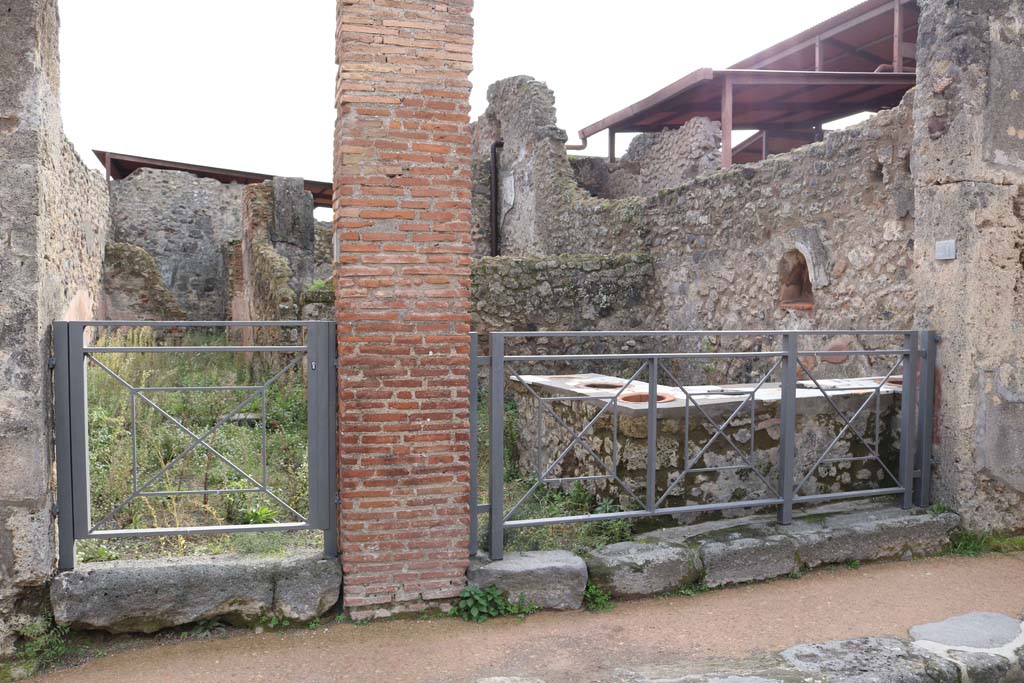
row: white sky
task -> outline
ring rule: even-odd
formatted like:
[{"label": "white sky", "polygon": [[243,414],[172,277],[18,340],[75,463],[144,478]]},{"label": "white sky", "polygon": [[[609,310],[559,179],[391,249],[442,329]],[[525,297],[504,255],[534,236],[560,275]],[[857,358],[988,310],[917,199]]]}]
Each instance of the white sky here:
[{"label": "white sky", "polygon": [[[63,116],[67,134],[88,164],[99,169],[92,148],[185,162],[327,181],[331,179],[335,76],[334,52],[335,0],[60,0]],[[579,129],[624,107],[700,67],[725,67],[856,4],[853,0],[475,0],[476,35],[473,104],[474,119],[486,106],[486,86],[500,78],[524,73],[546,81],[556,92],[560,126],[568,130],[573,143]],[[606,134],[592,140],[588,153],[606,154]]]}]

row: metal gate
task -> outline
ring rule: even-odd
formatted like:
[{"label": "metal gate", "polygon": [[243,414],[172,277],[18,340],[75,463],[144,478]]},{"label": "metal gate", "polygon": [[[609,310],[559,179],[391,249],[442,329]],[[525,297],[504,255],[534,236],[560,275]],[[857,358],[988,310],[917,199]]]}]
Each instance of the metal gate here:
[{"label": "metal gate", "polygon": [[[336,324],[316,321],[232,322],[73,321],[53,323],[54,412],[56,425],[57,507],[59,535],[59,570],[74,569],[76,541],[83,539],[297,530],[324,530],[324,555],[337,557],[336,416]],[[130,441],[130,491],[108,503],[107,513],[94,520],[91,479],[89,389],[91,373],[99,373],[105,381],[122,390],[129,409]],[[304,383],[306,419],[306,508],[284,500],[269,482],[268,423],[268,394],[285,376]],[[133,523],[127,528],[116,524],[118,513],[144,498],[251,496],[272,506],[271,520],[240,524],[208,524],[149,527]],[[125,378],[110,366],[127,354],[155,354],[186,354],[200,365],[199,378],[187,383],[149,384],[145,373]],[[284,364],[256,382],[203,384],[201,364],[216,353],[243,354],[249,361],[277,354]],[[155,471],[147,472],[140,468],[139,411],[151,411],[168,431],[188,444]],[[170,394],[194,396],[204,392],[218,392],[235,405],[199,430],[191,428],[185,419],[160,406]],[[165,477],[177,465],[200,453],[234,477],[235,486],[212,488],[206,485],[183,490],[165,486]],[[246,454],[255,466],[243,467],[213,441],[228,424],[237,423],[241,416],[257,428],[257,445]],[[164,343],[97,344],[94,340],[109,330],[133,330],[151,327]],[[228,343],[215,345],[174,344],[190,332],[221,329]],[[272,343],[258,344],[254,339],[273,335]],[[253,332],[235,343],[245,327]],[[127,453],[118,467],[128,468]],[[244,398],[231,401],[232,392]]]},{"label": "metal gate", "polygon": [[[476,555],[480,537],[479,516],[486,515],[491,560],[503,557],[506,531],[532,526],[721,511],[739,508],[776,507],[780,524],[791,523],[794,505],[877,496],[893,496],[903,508],[930,505],[932,427],[937,335],[934,331],[894,330],[732,331],[693,331],[505,332],[488,334],[488,356],[481,355],[479,335],[471,334],[470,405],[470,549]],[[505,500],[505,413],[509,386],[515,384],[531,399],[536,411],[536,466],[530,489],[518,499]],[[636,504],[630,509],[557,517],[531,517],[522,515],[523,506],[547,487],[600,480],[610,482]],[[657,339],[680,342],[710,337],[732,339],[763,338],[775,349],[752,352],[588,352],[544,354],[531,350],[530,343],[540,340],[555,344],[630,340],[641,344]],[[670,505],[669,498],[689,474],[718,473],[731,470],[749,470],[764,484],[765,496],[700,504]],[[557,388],[545,396],[535,390],[527,368],[546,365],[582,364],[618,363],[623,379],[617,388],[609,385],[588,394]],[[749,452],[736,445],[726,431],[737,417],[747,416],[754,426],[758,404],[778,405],[779,437],[775,480],[770,480],[755,467],[754,438],[749,439]],[[635,384],[641,387],[635,407],[646,422],[646,481],[628,483],[615,470],[621,456],[617,428],[626,388]],[[882,374],[857,390],[860,405],[849,415],[835,402],[834,395],[851,390],[827,386],[811,360],[868,357],[880,365]],[[660,390],[678,391],[683,429],[680,447],[683,455],[674,479],[659,487],[657,477]],[[688,386],[670,369],[671,363],[704,362],[733,358],[762,365],[747,384],[729,388]],[[806,492],[806,486],[820,467],[832,464],[869,461],[878,465],[889,485],[827,492]],[[813,396],[825,401],[842,426],[828,444],[815,449],[797,447],[797,395]],[[875,418],[873,434],[854,427],[858,418],[878,407],[884,387],[899,396],[898,459],[891,470],[880,455],[879,419]],[[604,459],[588,442],[601,418],[612,421],[612,454]],[[577,448],[596,472],[582,477],[554,473],[568,454]],[[820,347],[822,339],[841,335],[872,340],[868,349],[838,351]],[[480,487],[479,417],[488,420],[488,486]],[[722,466],[703,464],[702,457],[715,442],[726,444],[737,462]],[[579,424],[570,424],[555,411],[555,404],[596,406]],[[702,446],[688,442],[690,421],[707,423],[713,436]],[[707,414],[701,400],[710,397],[732,401],[722,420]],[[542,443],[545,416],[561,434],[556,448],[549,451]],[[834,447],[845,436],[854,438],[863,452],[837,457]],[[507,354],[506,342],[515,342],[519,351]],[[487,395],[486,409],[480,411],[479,394]],[[482,487],[488,500],[480,502]]]}]

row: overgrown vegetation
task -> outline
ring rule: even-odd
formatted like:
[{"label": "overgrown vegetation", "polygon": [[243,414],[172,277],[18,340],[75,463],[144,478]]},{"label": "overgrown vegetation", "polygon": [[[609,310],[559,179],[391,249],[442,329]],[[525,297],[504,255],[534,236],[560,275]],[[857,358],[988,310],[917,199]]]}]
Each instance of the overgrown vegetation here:
[{"label": "overgrown vegetation", "polygon": [[1002,553],[1017,552],[1024,552],[1024,536],[999,534],[985,534],[969,531],[960,531],[951,537],[952,544],[949,552],[955,555],[973,557],[992,552]]},{"label": "overgrown vegetation", "polygon": [[[505,551],[523,551],[561,549],[580,554],[631,538],[634,524],[627,519],[567,524],[557,524],[517,529],[506,532]],[[574,482],[567,490],[551,485],[538,487],[515,513],[517,519],[554,518],[615,512],[620,508],[613,499],[595,497],[581,482]],[[506,511],[520,501],[537,481],[536,476],[522,472],[517,455],[518,433],[518,415],[515,403],[510,401],[505,404],[504,424],[504,505]],[[479,488],[482,500],[486,499],[489,477],[489,432],[487,395],[482,395],[478,402],[479,474]],[[480,521],[481,547],[486,548],[489,542],[487,518],[484,514]]]},{"label": "overgrown vegetation", "polygon": [[[93,521],[102,529],[168,527],[203,525],[250,525],[300,521],[286,506],[307,515],[307,412],[302,362],[284,372],[263,391],[259,389],[293,360],[293,354],[260,354],[250,359],[239,353],[110,353],[96,352],[97,360],[134,387],[212,387],[202,391],[131,391],[97,364],[88,364],[88,431]],[[251,554],[275,554],[292,545],[315,545],[320,541],[314,532],[245,534],[207,537],[161,537],[79,542],[79,560],[86,562],[133,558],[157,554],[193,554],[235,551]],[[197,331],[176,336],[172,342],[156,335],[150,327],[115,331],[96,340],[93,346],[217,346],[232,343],[227,334]],[[225,493],[161,495],[159,491],[221,491]],[[256,490],[263,482],[284,504]],[[198,436],[225,458],[227,462],[195,440]],[[137,489],[146,493],[122,505]],[[256,387],[243,389],[219,389],[230,386]],[[196,435],[191,437],[175,420]]]},{"label": "overgrown vegetation", "polygon": [[613,608],[614,604],[611,595],[606,592],[598,586],[592,583],[588,583],[585,589],[583,599],[583,603],[586,610],[596,612],[607,611]]},{"label": "overgrown vegetation", "polygon": [[510,602],[495,584],[484,587],[470,585],[463,589],[452,611],[452,615],[477,623],[483,623],[489,619],[505,616],[525,616],[537,611],[537,607],[526,600],[524,595],[520,595],[517,602]]},{"label": "overgrown vegetation", "polygon": [[307,291],[312,292],[316,292],[327,291],[329,286],[328,282],[322,279],[316,279],[307,287]]},{"label": "overgrown vegetation", "polygon": [[41,670],[47,669],[61,663],[74,654],[74,649],[68,640],[69,632],[68,627],[55,624],[48,618],[43,618],[33,620],[18,629],[17,633],[21,639],[16,657],[7,663],[0,663],[0,681],[18,680]]},{"label": "overgrown vegetation", "polygon": [[697,582],[686,584],[676,590],[676,594],[681,596],[690,597],[706,592],[711,589],[702,581],[697,581]]}]

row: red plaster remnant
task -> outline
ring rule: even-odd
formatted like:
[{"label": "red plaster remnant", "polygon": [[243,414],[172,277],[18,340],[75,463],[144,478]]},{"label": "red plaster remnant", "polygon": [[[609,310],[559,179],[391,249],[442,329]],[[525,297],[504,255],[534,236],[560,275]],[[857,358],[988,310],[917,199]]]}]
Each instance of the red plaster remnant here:
[{"label": "red plaster remnant", "polygon": [[461,591],[468,562],[468,336],[470,320],[471,196],[469,101],[473,30],[470,0],[338,0],[338,79],[334,185],[335,227],[340,250],[336,273],[339,357],[339,472],[342,494],[340,527],[345,609],[356,618],[420,609],[454,598]]}]

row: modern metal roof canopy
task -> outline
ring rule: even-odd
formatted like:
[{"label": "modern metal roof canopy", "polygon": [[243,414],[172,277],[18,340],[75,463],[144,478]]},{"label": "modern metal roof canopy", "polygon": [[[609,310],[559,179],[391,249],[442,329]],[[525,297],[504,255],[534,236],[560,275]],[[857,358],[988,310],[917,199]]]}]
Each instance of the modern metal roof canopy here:
[{"label": "modern metal roof canopy", "polygon": [[[827,21],[737,63],[727,70],[699,69],[642,100],[579,131],[584,140],[605,129],[611,136],[611,154],[614,158],[614,135],[619,132],[654,132],[677,127],[697,116],[723,121],[723,167],[735,161],[752,161],[774,153],[784,152],[818,138],[822,124],[854,114],[895,106],[916,81],[915,65],[918,12],[915,0],[868,0]],[[758,135],[733,149],[731,132],[735,129],[759,130]]]},{"label": "modern metal roof canopy", "polygon": [[[274,176],[264,174],[226,169],[121,154],[98,150],[93,150],[96,156],[104,166],[108,179],[123,179],[139,168],[185,171],[200,177],[210,178],[226,183],[253,184],[271,180]],[[314,206],[332,208],[332,183],[328,182],[305,180],[304,188],[313,195]]]}]

